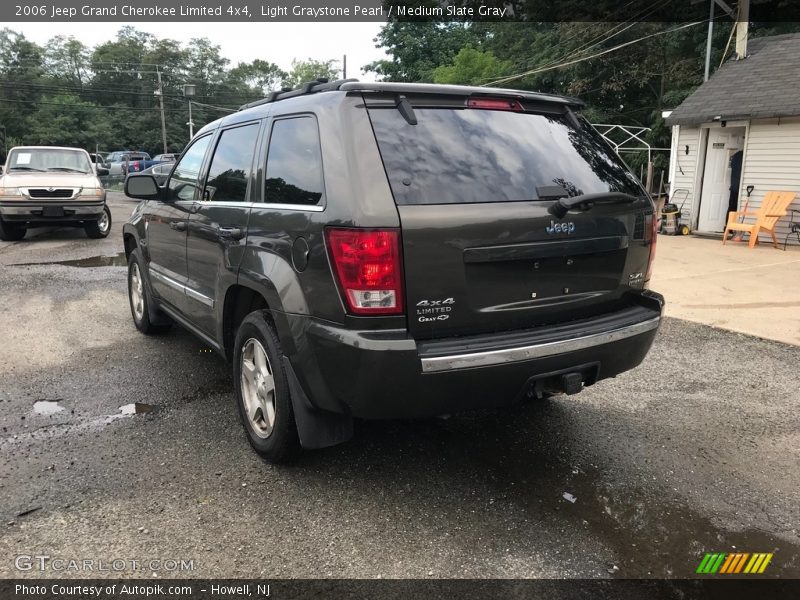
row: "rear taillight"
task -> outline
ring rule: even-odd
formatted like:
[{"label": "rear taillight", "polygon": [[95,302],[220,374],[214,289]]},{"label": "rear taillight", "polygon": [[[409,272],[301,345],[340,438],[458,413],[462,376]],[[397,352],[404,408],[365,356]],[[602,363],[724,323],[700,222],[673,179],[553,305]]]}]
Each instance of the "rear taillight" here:
[{"label": "rear taillight", "polygon": [[650,249],[650,253],[645,278],[645,283],[650,280],[651,275],[656,252],[656,247],[658,228],[658,218],[656,214],[652,214],[649,218],[650,220],[648,232],[649,233]]},{"label": "rear taillight", "polygon": [[403,314],[403,280],[401,264],[400,237],[398,230],[384,229],[362,229],[326,228],[326,240],[331,260],[343,296],[351,313],[362,315],[370,315]]},{"label": "rear taillight", "polygon": [[467,104],[468,108],[492,110],[500,110],[520,112],[524,110],[519,101],[499,98],[469,98]]}]

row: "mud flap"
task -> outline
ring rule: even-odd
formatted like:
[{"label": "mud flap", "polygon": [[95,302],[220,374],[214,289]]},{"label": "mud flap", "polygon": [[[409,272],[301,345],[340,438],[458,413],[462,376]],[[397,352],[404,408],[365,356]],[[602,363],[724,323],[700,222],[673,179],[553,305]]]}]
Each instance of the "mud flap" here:
[{"label": "mud flap", "polygon": [[327,411],[322,411],[313,407],[302,388],[288,359],[284,356],[282,360],[288,381],[297,430],[301,446],[305,449],[319,449],[339,444],[347,441],[353,436],[353,420],[351,416]]}]

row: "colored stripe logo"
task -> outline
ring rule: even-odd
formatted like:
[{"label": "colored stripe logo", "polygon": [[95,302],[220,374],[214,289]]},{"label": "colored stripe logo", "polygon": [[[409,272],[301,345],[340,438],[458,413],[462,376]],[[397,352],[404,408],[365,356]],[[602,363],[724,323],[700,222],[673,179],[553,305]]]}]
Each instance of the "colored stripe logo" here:
[{"label": "colored stripe logo", "polygon": [[772,553],[706,553],[699,565],[696,571],[697,574],[762,574],[775,555]]}]

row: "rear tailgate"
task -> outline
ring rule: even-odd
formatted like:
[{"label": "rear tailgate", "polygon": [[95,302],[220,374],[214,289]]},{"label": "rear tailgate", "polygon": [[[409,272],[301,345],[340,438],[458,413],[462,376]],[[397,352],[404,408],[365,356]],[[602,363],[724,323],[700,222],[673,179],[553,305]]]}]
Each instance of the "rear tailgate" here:
[{"label": "rear tailgate", "polygon": [[[384,98],[367,105],[401,220],[409,328],[416,338],[432,338],[524,328],[573,320],[607,312],[624,305],[626,292],[643,287],[650,250],[652,204],[635,178],[589,125],[557,106],[550,113],[540,110],[493,110],[467,108],[467,99],[437,99],[435,108],[424,98],[413,99],[413,116],[410,120]],[[547,212],[556,197],[618,191],[640,198],[627,204],[597,204],[584,212],[570,212],[561,220]]]}]

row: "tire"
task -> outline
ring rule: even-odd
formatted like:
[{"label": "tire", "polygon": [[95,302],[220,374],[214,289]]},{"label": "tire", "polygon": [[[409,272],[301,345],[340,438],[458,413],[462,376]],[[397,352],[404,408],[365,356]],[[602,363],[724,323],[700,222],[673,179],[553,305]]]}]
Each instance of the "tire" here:
[{"label": "tire", "polygon": [[103,215],[95,221],[86,224],[84,227],[88,237],[92,239],[99,239],[106,238],[109,234],[111,229],[112,221],[110,210],[107,206],[104,206]]},{"label": "tire", "polygon": [[233,372],[237,404],[241,420],[250,443],[254,450],[272,463],[289,462],[298,452],[300,447],[287,378],[283,366],[281,345],[267,311],[255,311],[247,316],[242,322],[237,333],[234,349]]},{"label": "tire", "polygon": [[150,318],[150,309],[152,301],[145,283],[143,274],[144,268],[139,248],[135,248],[131,253],[128,260],[128,291],[129,303],[134,324],[139,331],[147,335],[162,333],[168,330],[171,324],[165,315],[159,323],[152,322]]},{"label": "tire", "polygon": [[27,228],[18,226],[5,222],[0,218],[0,240],[5,241],[17,241],[21,240],[25,237]]}]

